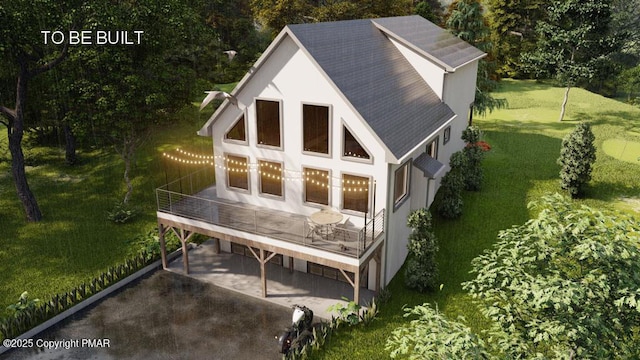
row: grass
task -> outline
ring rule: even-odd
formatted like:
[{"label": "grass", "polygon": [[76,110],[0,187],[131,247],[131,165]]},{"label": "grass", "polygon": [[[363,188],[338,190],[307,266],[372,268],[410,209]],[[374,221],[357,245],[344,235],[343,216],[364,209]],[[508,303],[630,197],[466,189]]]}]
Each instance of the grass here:
[{"label": "grass", "polygon": [[524,222],[531,217],[526,204],[546,193],[559,192],[559,167],[556,163],[563,136],[572,130],[579,121],[587,121],[592,124],[598,150],[593,176],[585,198],[577,201],[594,207],[623,211],[640,216],[640,163],[625,162],[608,155],[603,150],[603,143],[609,139],[623,139],[636,142],[640,141],[640,109],[578,89],[571,89],[567,114],[563,122],[557,122],[564,89],[532,81],[504,80],[495,96],[508,98],[510,108],[492,112],[488,117],[473,120],[484,131],[484,138],[493,147],[484,160],[485,178],[484,187],[480,192],[464,194],[464,214],[460,219],[451,221],[434,216],[434,229],[440,243],[438,258],[442,291],[423,295],[404,288],[402,269],[389,285],[391,300],[381,308],[379,318],[369,327],[358,327],[350,331],[342,330],[332,338],[322,351],[313,355],[312,359],[371,359],[389,357],[383,346],[392,330],[405,323],[403,307],[426,303],[436,304],[451,320],[463,316],[467,325],[477,332],[490,325],[461,287],[461,283],[472,278],[470,261],[493,244],[499,231]]},{"label": "grass", "polygon": [[21,204],[16,196],[10,169],[10,159],[5,131],[0,139],[0,239],[0,315],[6,315],[6,306],[17,301],[22,291],[28,291],[31,298],[46,299],[54,294],[65,292],[114,265],[121,263],[131,251],[133,239],[156,226],[154,189],[180,173],[185,174],[190,170],[162,160],[162,151],[172,150],[180,146],[193,152],[211,152],[210,141],[194,134],[208,117],[198,112],[196,107],[188,107],[178,114],[172,124],[155,130],[154,137],[146,142],[137,154],[133,173],[134,193],[130,203],[139,208],[142,214],[133,222],[121,225],[107,221],[107,212],[112,209],[115,203],[122,200],[126,191],[123,179],[124,166],[120,158],[108,150],[79,150],[80,166],[68,166],[64,161],[64,149],[56,147],[24,146],[27,160],[27,173],[29,184],[37,199],[45,218],[39,223],[27,223]]},{"label": "grass", "polygon": [[[493,244],[499,230],[525,222],[530,216],[526,204],[546,193],[559,191],[557,159],[562,138],[579,120],[588,121],[593,125],[598,151],[592,182],[582,202],[591,206],[635,212],[640,208],[640,164],[616,159],[602,150],[604,141],[615,139],[640,143],[640,109],[578,89],[571,90],[566,120],[560,124],[557,120],[563,90],[531,81],[504,80],[496,96],[509,99],[510,109],[496,111],[485,118],[473,120],[484,130],[485,138],[493,147],[484,161],[485,181],[483,191],[465,194],[465,212],[460,220],[448,221],[434,217],[435,229],[440,245],[439,260],[443,290],[430,294],[422,294],[404,289],[402,270],[390,283],[391,300],[381,308],[380,318],[368,327],[339,332],[314,359],[375,359],[385,357],[384,344],[391,331],[404,323],[402,306],[412,306],[426,302],[435,303],[449,318],[464,316],[468,325],[477,332],[489,325],[459,284],[471,278],[469,261]],[[156,225],[154,189],[179,174],[185,174],[191,169],[162,160],[161,153],[181,147],[192,152],[207,153],[211,148],[210,140],[194,135],[211,113],[199,113],[195,104],[178,114],[172,125],[159,128],[138,154],[134,171],[134,203],[142,209],[142,215],[132,224],[118,225],[106,221],[106,212],[124,196],[123,165],[117,156],[107,151],[90,150],[80,153],[83,163],[76,167],[65,166],[63,150],[58,148],[34,147],[27,151],[29,182],[42,208],[45,220],[36,224],[26,223],[11,180],[9,158],[5,134],[0,139],[0,296],[0,313],[26,290],[34,297],[43,298],[65,291],[124,259],[131,247],[130,240]]]}]

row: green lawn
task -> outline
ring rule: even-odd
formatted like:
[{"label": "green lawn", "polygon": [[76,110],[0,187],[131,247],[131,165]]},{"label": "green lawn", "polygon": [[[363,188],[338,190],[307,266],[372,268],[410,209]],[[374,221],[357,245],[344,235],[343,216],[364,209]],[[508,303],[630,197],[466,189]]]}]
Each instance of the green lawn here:
[{"label": "green lawn", "polygon": [[557,121],[564,90],[532,81],[504,80],[495,96],[508,98],[509,109],[496,111],[484,118],[474,119],[475,123],[484,131],[484,138],[492,147],[484,162],[485,182],[482,191],[475,193],[466,193],[464,197],[464,214],[459,220],[451,221],[435,217],[434,226],[440,243],[439,261],[443,290],[434,294],[420,294],[404,289],[401,272],[389,284],[392,299],[382,309],[378,320],[367,328],[360,327],[350,331],[340,331],[320,353],[314,354],[313,359],[372,359],[388,357],[383,346],[391,331],[405,321],[402,308],[428,302],[438,304],[439,309],[452,319],[463,316],[470,327],[478,332],[488,325],[474,304],[461,288],[460,283],[471,278],[470,261],[493,243],[499,230],[523,223],[531,216],[526,204],[544,194],[559,191],[559,167],[556,163],[563,136],[574,128],[578,121],[587,121],[592,124],[598,150],[593,176],[586,198],[579,201],[594,207],[615,209],[640,215],[640,160],[635,163],[619,160],[602,151],[602,144],[609,139],[624,139],[630,142],[640,142],[640,109],[578,89],[571,89],[567,115],[562,123]]},{"label": "green lawn", "polygon": [[[469,278],[470,260],[492,244],[498,231],[526,221],[530,215],[525,205],[542,194],[558,190],[558,168],[556,164],[562,136],[571,130],[580,119],[592,123],[598,149],[593,181],[583,202],[591,206],[632,212],[640,210],[640,164],[610,156],[602,148],[605,141],[616,138],[613,153],[620,142],[640,143],[640,109],[578,89],[571,90],[566,122],[557,122],[563,90],[534,82],[505,80],[496,96],[508,98],[511,107],[474,120],[485,131],[485,138],[493,147],[485,160],[485,186],[481,192],[465,194],[465,212],[461,219],[452,222],[435,217],[435,228],[440,244],[439,260],[443,290],[434,294],[421,294],[405,290],[401,273],[389,285],[392,296],[390,302],[382,307],[379,319],[369,327],[340,332],[315,359],[373,359],[385,357],[384,344],[390,332],[404,322],[402,307],[436,301],[440,309],[452,319],[462,314],[475,331],[487,325],[459,285]],[[106,220],[106,213],[124,194],[123,165],[117,156],[105,151],[84,151],[80,155],[84,162],[76,167],[65,166],[63,149],[38,147],[26,151],[31,165],[28,169],[29,182],[42,208],[45,220],[36,224],[26,224],[11,178],[5,131],[0,138],[0,306],[0,315],[8,304],[15,302],[22,291],[28,290],[33,297],[43,298],[65,291],[124,259],[131,247],[130,240],[156,226],[154,188],[179,174],[185,175],[191,168],[162,160],[161,152],[181,147],[192,152],[210,152],[210,140],[194,135],[212,111],[199,113],[195,105],[179,113],[173,125],[159,128],[138,154],[136,161],[133,202],[143,209],[143,215],[132,224],[116,225]]]},{"label": "green lawn", "polygon": [[64,149],[56,147],[42,147],[24,146],[28,164],[27,171],[29,184],[37,199],[45,218],[39,223],[27,223],[11,177],[6,131],[0,137],[0,315],[6,314],[6,306],[17,301],[22,291],[29,291],[30,297],[45,299],[57,293],[65,292],[114,265],[121,263],[132,249],[131,241],[137,236],[145,233],[156,226],[154,189],[180,173],[185,174],[191,169],[162,160],[162,152],[180,147],[195,152],[211,152],[210,140],[194,134],[206,120],[212,111],[199,113],[195,106],[178,113],[172,125],[156,129],[154,137],[146,142],[137,154],[133,174],[134,192],[131,203],[141,209],[141,215],[132,223],[117,225],[107,220],[107,212],[124,197],[125,189],[123,178],[124,165],[118,156],[108,150],[83,150],[78,153],[82,163],[77,166],[67,166],[64,161]]}]

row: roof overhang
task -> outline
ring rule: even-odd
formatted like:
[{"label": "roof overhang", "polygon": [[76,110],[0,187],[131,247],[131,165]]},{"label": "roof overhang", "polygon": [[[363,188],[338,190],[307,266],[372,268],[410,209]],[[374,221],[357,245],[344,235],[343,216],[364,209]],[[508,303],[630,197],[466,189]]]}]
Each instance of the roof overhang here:
[{"label": "roof overhang", "polygon": [[432,158],[430,155],[425,152],[413,160],[413,166],[421,170],[427,178],[436,178],[445,170],[445,165],[440,162],[436,159]]}]

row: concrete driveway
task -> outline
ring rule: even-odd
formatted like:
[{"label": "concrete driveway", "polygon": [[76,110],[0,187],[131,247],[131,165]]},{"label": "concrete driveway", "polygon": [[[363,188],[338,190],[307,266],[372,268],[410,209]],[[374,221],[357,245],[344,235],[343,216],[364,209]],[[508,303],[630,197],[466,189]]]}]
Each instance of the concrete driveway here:
[{"label": "concrete driveway", "polygon": [[59,341],[45,344],[63,346],[57,349],[30,348],[10,351],[2,355],[1,359],[281,359],[275,337],[291,322],[291,310],[285,307],[257,299],[188,277],[165,271],[157,271],[120,292],[77,314],[33,339],[35,343],[43,344],[47,341]]}]

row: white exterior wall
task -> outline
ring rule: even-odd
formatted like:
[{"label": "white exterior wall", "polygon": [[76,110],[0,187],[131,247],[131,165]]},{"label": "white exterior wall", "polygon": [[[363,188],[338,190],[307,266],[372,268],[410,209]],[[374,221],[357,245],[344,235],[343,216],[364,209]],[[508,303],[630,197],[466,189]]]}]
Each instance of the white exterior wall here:
[{"label": "white exterior wall", "polygon": [[[341,178],[343,173],[373,177],[377,186],[376,211],[381,210],[386,202],[387,175],[385,160],[385,152],[368,127],[342,98],[331,84],[306,55],[289,37],[285,37],[279,45],[236,96],[240,109],[230,105],[212,125],[214,154],[218,156],[229,154],[248,156],[249,163],[257,163],[258,159],[282,162],[285,169],[296,173],[284,172],[285,176],[297,177],[304,167],[311,167],[330,171],[332,178],[329,205],[341,210],[342,196]],[[217,195],[223,198],[304,215],[309,215],[322,207],[303,202],[303,181],[284,181],[283,198],[262,195],[259,191],[259,176],[257,172],[250,173],[249,187],[250,193],[228,189],[223,159],[218,157],[216,172]],[[302,108],[303,104],[325,105],[330,107],[330,156],[302,154]],[[283,150],[278,150],[257,146],[257,133],[255,103],[255,98],[281,101],[281,125]],[[341,159],[342,149],[342,127],[344,123],[373,157],[373,163]],[[244,105],[248,139],[248,146],[223,140],[224,135],[240,115]],[[358,213],[345,211],[355,225],[364,225],[364,219]]]},{"label": "white exterior wall", "polygon": [[409,62],[414,68],[423,78],[440,99],[443,99],[444,91],[444,76],[445,72],[443,68],[437,65],[423,56],[417,53],[413,50],[395,40],[390,38],[391,42],[396,46],[401,53]]},{"label": "white exterior wall", "polygon": [[452,124],[451,137],[446,153],[443,153],[443,159],[447,159],[445,163],[448,167],[448,159],[452,153],[463,148],[465,144],[461,137],[462,132],[468,127],[468,118],[470,107],[474,100],[477,74],[477,67],[478,61],[474,62],[445,75],[446,82],[445,85],[444,100],[457,115],[458,119]]}]

